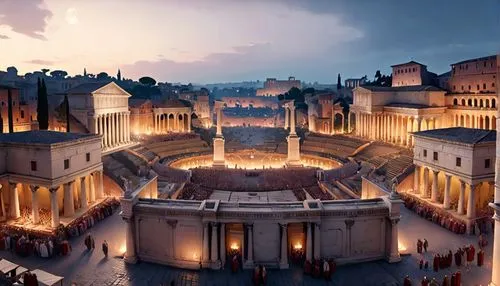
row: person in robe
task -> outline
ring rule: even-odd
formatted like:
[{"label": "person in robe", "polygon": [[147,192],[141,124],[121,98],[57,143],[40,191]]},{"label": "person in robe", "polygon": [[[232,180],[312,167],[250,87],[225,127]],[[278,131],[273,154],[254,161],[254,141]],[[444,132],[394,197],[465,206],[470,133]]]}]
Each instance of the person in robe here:
[{"label": "person in robe", "polygon": [[104,240],[104,242],[102,244],[102,250],[104,254],[105,257],[107,257],[108,253],[108,244],[106,240]]},{"label": "person in robe", "polygon": [[480,268],[484,263],[484,252],[482,249],[478,251],[477,256],[477,264]]},{"label": "person in robe", "polygon": [[430,283],[430,286],[440,286],[436,279],[434,278],[433,277]]},{"label": "person in robe", "polygon": [[238,258],[237,255],[234,255],[231,263],[231,268],[233,273],[234,273],[238,272],[239,266]]},{"label": "person in robe", "polygon": [[328,280],[329,280],[331,276],[330,272],[329,263],[325,260],[324,259],[323,266],[323,274],[325,279]]},{"label": "person in robe", "polygon": [[410,279],[408,275],[406,275],[406,278],[405,276],[403,286],[412,286],[411,280]]},{"label": "person in robe", "polygon": [[421,286],[429,286],[430,282],[428,278],[425,276],[424,277],[421,282]]},{"label": "person in robe", "polygon": [[421,269],[423,269],[423,265],[424,263],[423,259],[420,259],[419,264],[419,269],[423,270]]},{"label": "person in robe", "polygon": [[456,253],[454,254],[455,258],[455,263],[457,267],[460,267],[461,265],[461,260],[462,256],[461,253],[461,249],[458,249]]},{"label": "person in robe", "polygon": [[308,275],[312,274],[312,265],[310,261],[308,260],[306,260],[304,264],[304,274]]},{"label": "person in robe", "polygon": [[423,244],[424,252],[427,252],[428,246],[428,241],[424,238]]},{"label": "person in robe", "polygon": [[315,260],[314,262],[313,275],[314,278],[319,278],[321,273],[321,269],[320,265],[319,260]]},{"label": "person in robe", "polygon": [[437,255],[434,255],[433,262],[433,268],[434,272],[438,272],[440,264],[440,258],[439,254],[435,254]]},{"label": "person in robe", "polygon": [[419,238],[417,241],[417,253],[420,253],[421,255],[422,251],[423,244],[422,242]]},{"label": "person in robe", "polygon": [[450,286],[448,277],[446,274],[443,279],[442,285],[440,286]]}]

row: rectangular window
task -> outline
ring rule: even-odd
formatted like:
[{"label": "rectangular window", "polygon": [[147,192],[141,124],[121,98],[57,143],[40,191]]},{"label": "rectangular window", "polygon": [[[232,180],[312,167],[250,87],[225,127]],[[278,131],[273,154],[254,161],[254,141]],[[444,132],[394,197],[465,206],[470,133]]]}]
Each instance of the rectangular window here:
[{"label": "rectangular window", "polygon": [[461,167],[461,159],[462,158],[458,157],[456,159],[456,165],[457,167]]},{"label": "rectangular window", "polygon": [[69,159],[65,159],[64,162],[64,169],[69,169],[70,165]]},{"label": "rectangular window", "polygon": [[31,171],[37,171],[37,162],[35,161],[31,161]]},{"label": "rectangular window", "polygon": [[486,83],[483,83],[483,89],[486,89]]},{"label": "rectangular window", "polygon": [[437,161],[438,159],[438,153],[437,152],[433,152],[433,160]]},{"label": "rectangular window", "polygon": [[485,159],[485,168],[488,169],[490,168],[491,164],[491,163],[490,159]]},{"label": "rectangular window", "polygon": [[427,150],[424,149],[423,152],[423,156],[426,157],[427,157]]},{"label": "rectangular window", "polygon": [[21,118],[24,118],[24,110],[21,110],[20,114]]},{"label": "rectangular window", "polygon": [[86,161],[89,162],[90,160],[90,153],[86,153]]}]

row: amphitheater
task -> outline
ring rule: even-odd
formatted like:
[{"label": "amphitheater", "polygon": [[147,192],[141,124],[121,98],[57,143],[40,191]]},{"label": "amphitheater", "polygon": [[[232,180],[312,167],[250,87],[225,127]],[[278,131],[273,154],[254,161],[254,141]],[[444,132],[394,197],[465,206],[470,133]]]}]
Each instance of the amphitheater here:
[{"label": "amphitheater", "polygon": [[[287,137],[289,131],[281,128],[245,127],[226,127],[224,133],[226,167],[212,167],[215,130],[199,129],[192,133],[174,133],[134,138],[141,144],[103,157],[104,173],[126,192],[122,202],[122,215],[127,224],[127,251],[125,256],[126,262],[145,261],[192,269],[206,268],[219,269],[236,258],[244,268],[251,268],[258,263],[269,267],[286,268],[321,259],[333,259],[340,264],[383,259],[392,262],[400,261],[397,233],[397,225],[402,200],[389,194],[394,181],[401,184],[412,171],[412,153],[406,149],[385,143],[373,142],[346,135],[327,136],[297,130],[300,141],[300,166],[287,166]],[[368,200],[365,192],[377,193]]]}]

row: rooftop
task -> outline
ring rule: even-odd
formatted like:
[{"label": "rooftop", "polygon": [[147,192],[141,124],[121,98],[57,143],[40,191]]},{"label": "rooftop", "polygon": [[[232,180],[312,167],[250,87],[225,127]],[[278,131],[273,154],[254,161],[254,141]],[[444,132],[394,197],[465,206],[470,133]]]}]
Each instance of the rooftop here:
[{"label": "rooftop", "polygon": [[97,90],[110,83],[111,82],[95,82],[93,83],[84,83],[69,89],[65,92],[68,94],[89,94]]},{"label": "rooftop", "polygon": [[174,108],[191,107],[191,103],[189,101],[180,99],[171,99],[167,100],[160,100],[162,101],[157,100],[153,101],[153,106],[159,108]]},{"label": "rooftop", "polygon": [[483,57],[471,59],[466,60],[451,64],[453,67],[453,65],[457,65],[470,62],[482,61],[487,60],[496,59],[496,55],[494,55],[490,56]]},{"label": "rooftop", "polygon": [[419,63],[415,61],[410,61],[410,62],[399,64],[393,65],[390,67],[395,67],[407,65],[413,65],[415,64],[426,67],[426,65]]},{"label": "rooftop", "polygon": [[401,103],[391,103],[384,106],[389,107],[405,108],[420,109],[431,108],[431,106],[419,104]]},{"label": "rooftop", "polygon": [[86,134],[72,133],[62,132],[43,130],[35,130],[33,131],[29,131],[10,133],[0,134],[0,143],[30,144],[53,144],[79,140],[93,137],[98,135],[90,134]]},{"label": "rooftop", "polygon": [[364,88],[369,90],[372,91],[387,92],[392,91],[413,92],[420,91],[445,91],[437,87],[428,85],[408,86],[394,87],[376,86],[362,85],[361,88]]},{"label": "rooftop", "polygon": [[496,130],[489,130],[469,128],[457,127],[452,127],[454,128],[449,128],[429,130],[425,131],[415,132],[413,134],[418,137],[424,137],[443,140],[452,142],[456,143],[475,144],[491,142],[496,142]]}]

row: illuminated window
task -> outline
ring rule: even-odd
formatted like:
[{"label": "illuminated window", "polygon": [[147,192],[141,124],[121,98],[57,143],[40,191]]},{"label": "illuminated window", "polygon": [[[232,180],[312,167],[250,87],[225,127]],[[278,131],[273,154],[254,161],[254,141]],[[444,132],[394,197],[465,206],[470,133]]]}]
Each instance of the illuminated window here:
[{"label": "illuminated window", "polygon": [[490,168],[491,164],[491,163],[490,159],[485,159],[485,167],[486,169]]},{"label": "illuminated window", "polygon": [[456,165],[457,167],[461,167],[461,158],[460,157],[456,157]]}]

